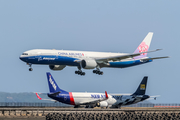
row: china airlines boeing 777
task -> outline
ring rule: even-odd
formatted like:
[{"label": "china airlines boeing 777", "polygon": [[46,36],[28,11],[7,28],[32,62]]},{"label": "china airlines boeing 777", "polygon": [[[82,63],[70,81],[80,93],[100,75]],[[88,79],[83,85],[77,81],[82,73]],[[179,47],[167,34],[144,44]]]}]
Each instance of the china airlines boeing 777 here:
[{"label": "china airlines boeing 777", "polygon": [[148,77],[145,76],[141,82],[135,93],[127,95],[119,94],[107,94],[106,90],[105,93],[97,93],[79,92],[68,92],[59,88],[57,84],[50,73],[47,73],[47,77],[50,93],[44,93],[48,95],[48,97],[53,98],[51,99],[42,99],[36,92],[38,99],[43,100],[56,101],[71,105],[74,105],[75,108],[79,107],[80,105],[84,105],[87,107],[85,108],[102,107],[108,107],[119,108],[124,105],[128,105],[137,103],[145,100],[151,98],[155,98],[158,96],[153,96],[145,95],[147,81]]},{"label": "china airlines boeing 777", "polygon": [[161,49],[157,49],[152,51],[148,51],[151,41],[153,34],[152,32],[149,32],[142,42],[135,51],[135,52],[131,54],[123,53],[119,53],[101,52],[97,52],[79,51],[61,50],[57,50],[51,49],[53,50],[43,49],[35,49],[24,52],[20,57],[21,60],[25,62],[30,66],[29,71],[32,71],[31,65],[34,64],[49,65],[50,70],[61,70],[65,68],[67,66],[76,66],[79,70],[74,73],[80,75],[85,75],[85,72],[82,72],[81,68],[86,69],[92,69],[96,68],[96,70],[93,70],[93,73],[101,75],[104,73],[99,69],[104,67],[119,68],[124,68],[151,62],[155,59],[168,58],[168,56],[164,57],[155,57],[153,58],[147,57],[147,53],[151,52],[155,52]]}]

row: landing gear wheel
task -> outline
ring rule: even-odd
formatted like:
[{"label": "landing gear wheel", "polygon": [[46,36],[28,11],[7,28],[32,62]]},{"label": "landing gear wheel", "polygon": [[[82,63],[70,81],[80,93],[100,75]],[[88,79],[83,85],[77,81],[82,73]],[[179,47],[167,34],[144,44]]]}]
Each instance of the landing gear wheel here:
[{"label": "landing gear wheel", "polygon": [[85,75],[85,72],[79,71],[75,71],[75,74],[82,75],[80,76]]},{"label": "landing gear wheel", "polygon": [[88,108],[90,106],[86,105],[85,108]]},{"label": "landing gear wheel", "polygon": [[103,75],[103,71],[102,73],[101,71],[99,75]]},{"label": "landing gear wheel", "polygon": [[81,72],[80,75],[85,75],[85,72]]},{"label": "landing gear wheel", "polygon": [[93,70],[93,73],[100,75],[103,75],[103,72],[98,70]]},{"label": "landing gear wheel", "polygon": [[29,67],[29,71],[32,71],[34,69],[30,68]]},{"label": "landing gear wheel", "polygon": [[96,74],[99,74],[100,71],[96,71]]}]

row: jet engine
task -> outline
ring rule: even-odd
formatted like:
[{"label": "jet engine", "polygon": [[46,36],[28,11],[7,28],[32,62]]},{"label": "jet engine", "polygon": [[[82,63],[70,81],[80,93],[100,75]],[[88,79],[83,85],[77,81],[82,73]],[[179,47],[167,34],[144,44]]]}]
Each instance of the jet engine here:
[{"label": "jet engine", "polygon": [[94,69],[97,65],[96,61],[93,59],[85,59],[81,61],[81,64],[82,68],[87,69]]},{"label": "jet engine", "polygon": [[61,70],[65,68],[67,66],[65,65],[49,65],[49,68],[52,70]]},{"label": "jet engine", "polygon": [[99,107],[107,107],[108,105],[109,104],[105,101],[101,101],[103,102],[100,102],[96,105]]}]

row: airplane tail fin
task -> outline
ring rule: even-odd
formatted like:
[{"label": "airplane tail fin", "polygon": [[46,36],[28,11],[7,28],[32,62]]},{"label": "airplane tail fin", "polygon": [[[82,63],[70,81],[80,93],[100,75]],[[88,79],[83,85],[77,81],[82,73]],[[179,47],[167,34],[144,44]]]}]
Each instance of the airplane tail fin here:
[{"label": "airplane tail fin", "polygon": [[[151,41],[153,36],[153,32],[149,32],[142,42],[141,43],[134,52],[135,53],[145,52],[148,51],[148,50],[150,46]],[[144,53],[139,56],[133,58],[135,59],[138,59],[143,58],[147,56],[147,53]]]},{"label": "airplane tail fin", "polygon": [[[62,92],[65,90],[60,89],[52,76],[49,72],[45,73],[47,74],[47,78],[49,87],[50,93],[54,93],[62,91],[60,92]],[[67,91],[65,91],[65,92],[66,92]]]},{"label": "airplane tail fin", "polygon": [[141,82],[135,93],[132,95],[145,95],[146,90],[146,86],[148,78],[146,75]]}]

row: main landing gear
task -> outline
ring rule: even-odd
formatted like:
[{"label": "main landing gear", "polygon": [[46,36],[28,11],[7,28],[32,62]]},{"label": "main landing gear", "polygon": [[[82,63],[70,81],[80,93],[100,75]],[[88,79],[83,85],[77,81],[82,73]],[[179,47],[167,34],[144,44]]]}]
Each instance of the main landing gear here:
[{"label": "main landing gear", "polygon": [[103,72],[98,70],[93,70],[93,73],[100,75],[103,75]]},{"label": "main landing gear", "polygon": [[96,67],[97,70],[93,70],[93,73],[100,75],[104,75],[103,74],[102,70],[101,72],[99,66]]},{"label": "main landing gear", "polygon": [[75,70],[75,74],[81,75],[85,75],[85,72],[83,72],[80,70],[76,71]]},{"label": "main landing gear", "polygon": [[30,63],[26,63],[28,64],[30,68],[29,67],[29,71],[32,71],[33,70],[31,66],[33,65]]},{"label": "main landing gear", "polygon": [[74,108],[79,108],[81,106],[79,105],[75,105]]},{"label": "main landing gear", "polygon": [[81,67],[78,67],[79,70],[74,72],[76,73],[75,74],[81,75],[82,76],[83,75],[84,77],[85,73],[86,72],[82,72]]}]

